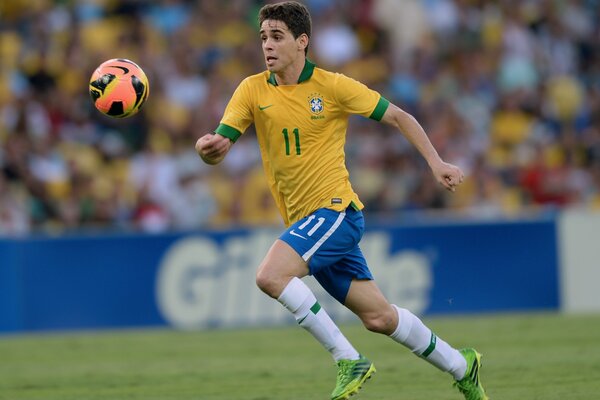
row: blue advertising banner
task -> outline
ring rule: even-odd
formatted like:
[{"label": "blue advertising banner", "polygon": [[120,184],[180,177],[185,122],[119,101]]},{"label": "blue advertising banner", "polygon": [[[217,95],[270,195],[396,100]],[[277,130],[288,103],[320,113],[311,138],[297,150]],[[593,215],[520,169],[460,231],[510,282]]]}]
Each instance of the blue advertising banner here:
[{"label": "blue advertising banner", "polygon": [[[122,235],[11,239],[0,240],[0,332],[154,326],[171,326],[190,329],[290,323],[292,319],[279,304],[260,292],[254,284],[255,269],[280,231],[266,229],[153,235]],[[522,222],[423,224],[410,226],[369,226],[361,244],[377,282],[390,301],[419,314],[442,314],[550,309],[555,311],[559,307],[556,229],[554,220]],[[335,319],[352,318],[351,314],[322,291],[311,278],[306,278],[319,299]]]},{"label": "blue advertising banner", "polygon": [[552,220],[524,223],[484,223],[441,225],[434,227],[417,227],[393,228],[389,232],[392,239],[391,253],[411,249],[425,255],[430,262],[433,278],[430,302],[426,310],[427,313],[452,313],[527,310],[559,307],[556,233]]}]

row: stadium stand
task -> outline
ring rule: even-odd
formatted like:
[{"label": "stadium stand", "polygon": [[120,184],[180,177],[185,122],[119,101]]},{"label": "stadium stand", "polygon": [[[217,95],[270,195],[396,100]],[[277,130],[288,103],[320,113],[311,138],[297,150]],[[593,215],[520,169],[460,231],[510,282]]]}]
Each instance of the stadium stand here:
[{"label": "stadium stand", "polygon": [[[198,136],[216,127],[229,95],[243,77],[264,69],[257,33],[256,12],[263,2],[246,0],[214,1],[165,0],[153,2],[131,0],[87,1],[14,0],[0,3],[0,235],[20,235],[38,231],[56,233],[93,229],[159,232],[172,229],[281,224],[261,171],[260,157],[252,130],[238,141],[224,163],[214,168],[204,165],[193,151]],[[308,0],[317,33],[308,56],[320,66],[335,69],[366,83],[417,117],[444,158],[464,169],[468,179],[455,196],[438,189],[425,164],[403,138],[382,125],[363,119],[351,119],[346,154],[354,185],[372,215],[397,216],[448,210],[466,216],[511,216],[526,212],[544,212],[571,207],[600,209],[600,11],[599,0],[521,1],[431,0]],[[138,116],[121,120],[109,119],[93,109],[88,92],[88,80],[97,64],[114,56],[132,59],[144,68],[151,82],[150,97]]]}]

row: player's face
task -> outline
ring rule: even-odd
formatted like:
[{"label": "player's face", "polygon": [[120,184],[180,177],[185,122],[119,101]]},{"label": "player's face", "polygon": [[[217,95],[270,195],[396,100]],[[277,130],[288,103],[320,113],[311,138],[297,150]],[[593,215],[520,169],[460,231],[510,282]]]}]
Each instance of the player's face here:
[{"label": "player's face", "polygon": [[266,66],[269,71],[276,73],[283,71],[293,63],[300,57],[304,60],[304,46],[300,43],[302,36],[296,39],[283,21],[275,20],[264,20],[261,26],[260,35],[262,43],[262,48],[265,59]]}]

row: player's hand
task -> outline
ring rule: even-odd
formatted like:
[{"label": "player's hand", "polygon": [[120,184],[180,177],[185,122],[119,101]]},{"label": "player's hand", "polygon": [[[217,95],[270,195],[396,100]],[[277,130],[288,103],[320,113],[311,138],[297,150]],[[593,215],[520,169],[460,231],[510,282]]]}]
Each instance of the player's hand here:
[{"label": "player's hand", "polygon": [[455,192],[457,186],[463,182],[464,176],[462,170],[458,167],[452,164],[441,161],[440,163],[432,167],[432,171],[438,182],[448,190],[454,192]]},{"label": "player's hand", "polygon": [[195,146],[196,151],[205,163],[212,165],[221,162],[233,144],[230,139],[215,133],[215,134],[210,133],[203,136],[198,139]]}]

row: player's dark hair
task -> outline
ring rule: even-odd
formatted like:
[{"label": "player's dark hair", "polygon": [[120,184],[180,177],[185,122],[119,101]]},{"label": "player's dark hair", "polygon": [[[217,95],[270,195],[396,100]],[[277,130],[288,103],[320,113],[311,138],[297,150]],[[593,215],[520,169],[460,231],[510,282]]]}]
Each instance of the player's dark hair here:
[{"label": "player's dark hair", "polygon": [[[293,35],[295,39],[304,33],[310,38],[311,36],[312,23],[310,14],[306,6],[295,1],[286,1],[278,3],[265,5],[260,9],[258,18],[260,27],[265,20],[278,20],[284,22]],[[308,51],[308,44],[304,51],[306,55]]]}]

